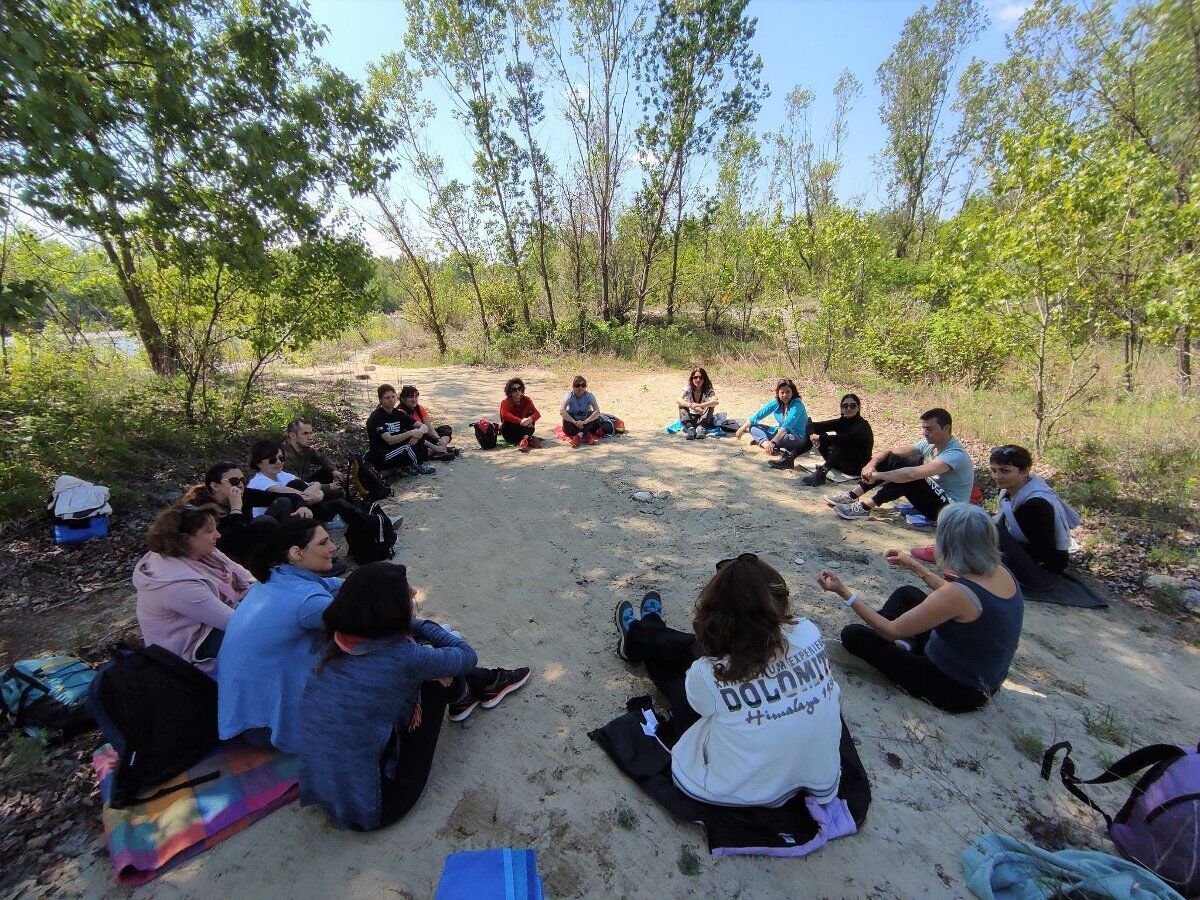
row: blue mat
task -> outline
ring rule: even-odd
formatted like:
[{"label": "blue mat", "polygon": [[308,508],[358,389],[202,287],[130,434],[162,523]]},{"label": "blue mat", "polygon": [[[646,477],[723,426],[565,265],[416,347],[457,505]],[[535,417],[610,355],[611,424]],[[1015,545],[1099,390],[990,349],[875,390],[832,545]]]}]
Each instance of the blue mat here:
[{"label": "blue mat", "polygon": [[454,852],[447,857],[437,889],[436,900],[540,900],[544,897],[542,881],[537,869],[536,850],[490,849],[488,850]]},{"label": "blue mat", "polygon": [[[674,435],[680,434],[683,430],[683,425],[678,420],[664,427],[665,432]],[[731,433],[719,427],[713,427],[706,430],[708,435],[714,437],[723,437]]]}]

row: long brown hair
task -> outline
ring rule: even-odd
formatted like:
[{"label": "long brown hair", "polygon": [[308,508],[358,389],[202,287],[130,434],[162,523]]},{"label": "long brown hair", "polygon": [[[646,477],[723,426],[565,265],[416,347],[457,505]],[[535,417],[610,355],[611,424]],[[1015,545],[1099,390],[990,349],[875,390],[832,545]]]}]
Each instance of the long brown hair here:
[{"label": "long brown hair", "polygon": [[697,601],[693,627],[700,649],[706,656],[727,658],[714,666],[714,673],[720,681],[740,681],[757,676],[786,649],[783,627],[797,621],[789,612],[789,588],[779,572],[753,554],[745,553],[736,558],[718,565],[718,570],[702,590]]}]

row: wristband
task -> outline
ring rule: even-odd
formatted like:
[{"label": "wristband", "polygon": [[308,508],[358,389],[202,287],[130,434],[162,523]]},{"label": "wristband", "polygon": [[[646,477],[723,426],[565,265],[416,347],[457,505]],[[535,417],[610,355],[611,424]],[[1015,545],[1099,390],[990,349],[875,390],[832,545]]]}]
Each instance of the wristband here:
[{"label": "wristband", "polygon": [[848,609],[852,608],[853,604],[860,599],[857,594],[852,594],[850,597],[843,601],[844,606]]}]

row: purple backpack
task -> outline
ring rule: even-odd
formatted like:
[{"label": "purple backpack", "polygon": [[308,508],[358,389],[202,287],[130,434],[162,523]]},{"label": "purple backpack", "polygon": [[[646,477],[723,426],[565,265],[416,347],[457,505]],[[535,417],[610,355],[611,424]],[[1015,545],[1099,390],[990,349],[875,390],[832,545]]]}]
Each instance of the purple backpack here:
[{"label": "purple backpack", "polygon": [[[1200,748],[1160,744],[1144,747],[1120,759],[1099,776],[1085,780],[1076,777],[1070,742],[1059,742],[1045,752],[1041,769],[1042,778],[1049,781],[1056,756],[1060,750],[1066,749],[1060,769],[1061,782],[1070,792],[1104,817],[1111,839],[1123,856],[1149,870],[1186,896],[1200,895]],[[1135,784],[1131,794],[1115,818],[1108,815],[1079,789],[1080,784],[1107,784],[1127,778],[1148,767],[1152,767]]]}]

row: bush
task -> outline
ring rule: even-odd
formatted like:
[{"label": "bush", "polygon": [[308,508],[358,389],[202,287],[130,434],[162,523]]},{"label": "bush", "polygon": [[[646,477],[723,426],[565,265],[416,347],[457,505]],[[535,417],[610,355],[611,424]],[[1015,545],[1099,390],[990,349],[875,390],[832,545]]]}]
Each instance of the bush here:
[{"label": "bush", "polygon": [[231,431],[215,425],[188,426],[175,384],[146,370],[141,360],[112,351],[91,353],[67,349],[14,353],[11,376],[0,378],[0,522],[41,509],[57,475],[70,474],[111,487],[114,508],[127,507],[145,495],[140,485],[170,472],[196,472],[218,454],[240,461],[251,436],[282,433],[289,420],[302,413],[320,426],[333,418],[299,400],[255,397],[240,425]]}]

